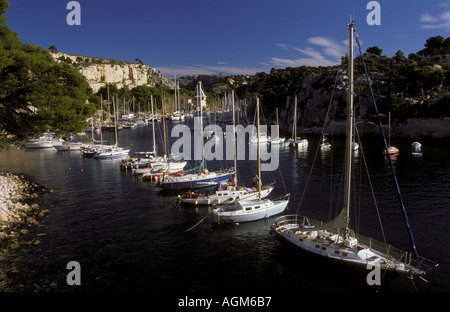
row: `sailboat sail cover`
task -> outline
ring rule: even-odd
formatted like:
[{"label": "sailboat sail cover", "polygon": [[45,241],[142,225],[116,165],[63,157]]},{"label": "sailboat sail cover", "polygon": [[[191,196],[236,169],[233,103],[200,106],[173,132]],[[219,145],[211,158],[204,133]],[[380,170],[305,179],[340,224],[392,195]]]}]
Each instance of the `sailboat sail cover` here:
[{"label": "sailboat sail cover", "polygon": [[204,167],[204,163],[203,161],[200,163],[201,164],[193,168],[189,169],[183,171],[183,173],[189,173],[195,171]]},{"label": "sailboat sail cover", "polygon": [[[306,232],[313,231],[325,230],[330,229],[337,229],[346,228],[347,226],[347,218],[346,209],[342,209],[339,215],[334,219],[320,226],[311,228],[305,229]],[[304,231],[303,228],[302,231]]]},{"label": "sailboat sail cover", "polygon": [[198,97],[202,98],[206,98],[206,96],[202,88],[201,87],[200,85],[199,87],[199,94],[198,94],[194,97],[198,98]]}]

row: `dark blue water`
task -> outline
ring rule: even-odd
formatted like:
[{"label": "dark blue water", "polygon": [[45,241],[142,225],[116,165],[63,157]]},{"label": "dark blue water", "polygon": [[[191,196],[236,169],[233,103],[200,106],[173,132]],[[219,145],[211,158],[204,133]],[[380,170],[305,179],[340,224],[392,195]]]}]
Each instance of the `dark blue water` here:
[{"label": "dark blue water", "polygon": [[[0,269],[2,291],[114,292],[119,291],[162,293],[192,294],[205,292],[217,294],[225,292],[243,296],[250,292],[262,295],[301,291],[376,291],[375,286],[364,286],[365,280],[327,264],[316,263],[281,246],[268,230],[274,219],[239,225],[216,226],[208,216],[213,208],[195,208],[178,206],[174,197],[160,193],[154,184],[136,179],[131,173],[120,171],[120,159],[102,160],[83,158],[79,152],[62,153],[54,150],[33,150],[19,149],[15,146],[6,148],[0,152],[0,170],[27,174],[40,184],[54,191],[43,194],[39,200],[40,207],[49,211],[40,219],[39,226],[31,227],[20,239],[25,241],[42,234],[38,244],[26,245],[3,254]],[[448,212],[450,201],[450,149],[443,145],[424,145],[422,158],[414,158],[410,152],[410,142],[398,142],[401,153],[393,159],[419,254],[438,263],[439,267],[428,277],[430,284],[415,280],[415,286],[421,291],[450,291],[450,236]],[[288,213],[295,213],[301,200],[300,213],[325,221],[342,203],[336,195],[341,186],[336,180],[342,173],[343,141],[331,140],[334,152],[316,152],[317,138],[311,135],[309,149],[303,153],[290,147],[280,148],[280,169],[269,175],[264,174],[263,179],[268,182],[277,181],[272,198],[285,194],[285,190],[291,194]],[[371,168],[371,177],[388,242],[401,249],[411,250],[388,164],[381,154],[382,148],[371,139],[365,142],[365,157]],[[378,218],[368,213],[372,196],[368,186],[355,189],[361,198],[357,205],[361,216],[355,224],[362,234],[380,239],[379,227],[373,224]],[[140,126],[134,129],[125,129],[119,132],[119,146],[132,146],[132,151],[152,150],[152,126]],[[415,291],[412,282],[403,278],[382,284],[378,290],[389,292]],[[65,280],[69,271],[65,268],[69,261],[78,261],[81,266],[81,286],[69,286]],[[256,162],[239,161],[240,182],[249,185],[257,167]],[[355,176],[365,176],[361,152],[356,160]],[[224,162],[209,162],[209,169],[219,168]],[[204,218],[206,219],[190,231],[185,231]],[[330,194],[335,198],[332,206],[327,199]],[[114,134],[104,134],[114,142]],[[317,165],[310,171],[313,161]],[[303,191],[308,180],[308,190]]]}]

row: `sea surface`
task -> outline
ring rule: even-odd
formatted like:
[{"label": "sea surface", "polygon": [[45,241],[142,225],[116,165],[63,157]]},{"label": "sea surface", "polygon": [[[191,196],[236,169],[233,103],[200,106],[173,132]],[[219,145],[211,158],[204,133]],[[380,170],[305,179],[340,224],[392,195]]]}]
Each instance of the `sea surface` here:
[{"label": "sea surface", "polygon": [[[80,152],[59,152],[53,149],[29,150],[18,145],[5,147],[0,153],[0,170],[28,176],[52,192],[44,192],[38,200],[40,207],[49,211],[39,220],[39,225],[30,228],[20,239],[26,241],[40,235],[38,243],[7,251],[0,260],[0,290],[7,292],[146,292],[157,298],[161,294],[168,293],[194,297],[205,293],[220,294],[272,296],[303,291],[316,292],[446,292],[450,290],[450,229],[449,225],[450,193],[450,147],[436,142],[424,144],[422,158],[411,155],[411,141],[393,141],[400,151],[393,161],[414,239],[419,255],[438,263],[439,267],[426,277],[428,282],[399,278],[382,282],[380,286],[368,286],[365,278],[328,263],[318,262],[281,245],[270,231],[270,226],[277,217],[245,224],[221,225],[214,224],[211,217],[212,207],[187,207],[178,205],[174,194],[162,194],[155,183],[145,182],[120,168],[121,159],[104,159],[83,158]],[[325,222],[342,207],[341,183],[344,142],[339,138],[328,137],[333,149],[329,151],[317,150],[318,136],[304,134],[310,143],[306,151],[287,146],[279,148],[279,169],[262,175],[263,183],[275,183],[272,199],[290,192],[290,200],[286,214],[299,213]],[[354,186],[354,208],[358,213],[352,224],[361,234],[382,240],[371,189],[374,189],[387,242],[398,248],[410,251],[410,243],[388,161],[382,154],[381,140],[363,136],[363,150],[355,156],[355,180],[367,178],[364,162],[368,164],[372,186]],[[131,152],[152,150],[152,125],[119,131],[119,146],[131,147]],[[239,184],[250,185],[252,176],[257,173],[257,161],[239,160],[238,165]],[[67,276],[71,271],[66,264],[76,260],[81,266],[81,285],[68,285]],[[206,162],[209,171],[234,164],[231,160]],[[162,151],[161,121],[156,126],[158,148]],[[170,145],[179,138],[170,138],[170,129],[181,122],[168,122]],[[103,133],[103,138],[115,143],[114,133]],[[88,142],[91,136],[87,135],[74,138]]]}]

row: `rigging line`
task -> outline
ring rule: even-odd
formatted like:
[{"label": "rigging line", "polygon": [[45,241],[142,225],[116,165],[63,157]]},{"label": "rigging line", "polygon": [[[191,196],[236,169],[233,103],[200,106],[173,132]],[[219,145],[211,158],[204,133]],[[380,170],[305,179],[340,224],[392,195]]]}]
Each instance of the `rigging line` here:
[{"label": "rigging line", "polygon": [[[360,142],[360,148],[363,161],[366,170],[368,181],[372,194],[373,199],[377,214],[384,242],[386,245],[386,239],[384,231],[378,206],[375,196],[375,194],[372,182],[370,176],[366,158],[365,157],[364,150],[362,147],[361,141],[359,140]],[[358,139],[359,139],[359,133],[357,129],[356,132]]]},{"label": "rigging line", "polygon": [[203,218],[193,226],[183,232],[187,232],[193,229],[203,222],[204,220],[214,212],[214,210],[213,210],[209,213]]},{"label": "rigging line", "polygon": [[[312,171],[316,162],[317,158],[320,148],[320,139],[318,144],[316,150],[311,167],[302,196],[299,203],[297,207],[296,214],[299,210],[302,204],[307,188],[310,179],[312,175]],[[337,84],[338,76],[339,71],[342,66],[342,64],[341,64],[337,71],[337,73],[335,77],[334,85],[330,99],[326,115],[324,120],[324,124],[322,128],[321,135],[321,139],[322,137],[326,126],[326,122],[328,118],[331,106],[336,88]],[[331,211],[331,200],[330,203],[330,210],[328,211]]]},{"label": "rigging line", "polygon": [[[418,267],[421,268],[421,264],[415,243],[407,214],[406,210],[400,190],[393,163],[389,153],[387,153],[387,157],[388,157],[394,181],[396,186],[397,192],[402,210],[405,224],[409,232],[409,236],[412,249],[416,257]],[[364,69],[369,87],[371,93],[374,106],[378,119],[378,124],[380,128],[383,138],[386,152],[389,150],[383,128],[382,127],[381,121],[372,88],[368,74],[363,55],[361,51],[361,48],[358,36],[355,29],[354,31],[357,44],[358,44],[359,50],[361,56]]]}]

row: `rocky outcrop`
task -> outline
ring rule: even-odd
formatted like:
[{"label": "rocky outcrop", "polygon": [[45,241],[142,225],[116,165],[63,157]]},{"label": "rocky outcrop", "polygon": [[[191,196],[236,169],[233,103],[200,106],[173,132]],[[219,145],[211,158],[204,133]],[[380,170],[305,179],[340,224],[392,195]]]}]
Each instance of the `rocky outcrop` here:
[{"label": "rocky outcrop", "polygon": [[175,87],[174,82],[161,74],[159,71],[144,64],[99,58],[75,55],[57,52],[51,53],[54,59],[59,62],[64,61],[74,64],[79,69],[80,73],[84,75],[95,94],[103,85],[111,83],[116,85],[119,89],[126,86],[130,89],[142,85],[151,87],[162,83],[164,86]]},{"label": "rocky outcrop", "polygon": [[[39,205],[35,202],[38,197],[38,185],[34,182],[27,179],[23,176],[19,176],[8,173],[0,174],[0,259],[2,250],[12,249],[16,248],[21,244],[27,242],[18,242],[19,235],[27,233],[26,226],[32,226],[38,224],[37,218],[42,217],[46,210],[40,209]],[[30,243],[37,243],[37,239],[33,239]]]}]

